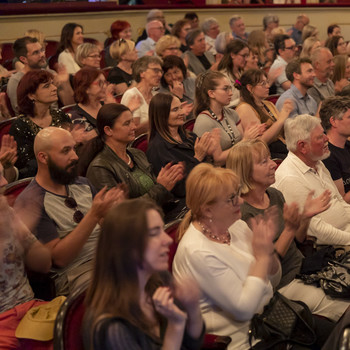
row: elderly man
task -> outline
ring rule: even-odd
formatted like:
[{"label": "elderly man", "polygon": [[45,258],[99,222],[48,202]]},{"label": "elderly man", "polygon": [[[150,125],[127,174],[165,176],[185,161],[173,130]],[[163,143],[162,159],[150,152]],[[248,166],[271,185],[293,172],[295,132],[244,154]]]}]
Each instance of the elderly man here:
[{"label": "elderly man", "polygon": [[330,173],[335,184],[343,198],[348,203],[350,203],[350,143],[348,139],[350,136],[350,97],[335,96],[327,99],[323,102],[320,111],[320,116],[323,128],[325,129],[327,136],[329,140],[328,145],[331,155],[323,161]]},{"label": "elderly man", "polygon": [[295,57],[296,51],[296,46],[294,40],[287,35],[277,35],[274,40],[274,45],[277,56],[270,69],[271,74],[278,69],[283,69],[277,77],[275,83],[277,90],[277,94],[282,94],[284,91],[289,89],[291,85],[291,81],[287,77],[285,72],[285,68],[290,61]]},{"label": "elderly man", "polygon": [[77,177],[77,156],[74,149],[75,141],[68,130],[52,127],[42,129],[37,135],[34,144],[34,150],[38,164],[38,171],[36,177],[17,199],[16,206],[22,206],[33,214],[33,203],[39,207],[39,221],[32,227],[32,231],[36,236],[51,252],[57,295],[67,295],[74,289],[89,280],[93,266],[92,262],[100,230],[99,223],[111,205],[120,200],[122,196],[122,191],[118,189],[113,189],[107,192],[104,188],[97,194],[85,178]]},{"label": "elderly man", "polygon": [[[8,82],[7,91],[13,109],[17,114],[17,89],[19,82],[26,73],[35,69],[47,69],[47,63],[45,55],[45,50],[36,38],[28,37],[24,37],[16,40],[13,47],[15,55],[24,65],[23,69],[12,75]],[[73,91],[69,82],[69,76],[65,69],[66,68],[59,67],[59,74],[52,70],[48,69],[55,77],[54,83],[58,88],[58,94],[63,104],[66,105],[74,103],[73,95]]]},{"label": "elderly man", "polygon": [[283,193],[287,203],[296,202],[301,208],[309,193],[313,190],[315,198],[319,196],[326,190],[330,192],[331,196],[330,207],[325,211],[313,217],[311,220],[308,231],[308,236],[315,237],[317,244],[344,245],[350,245],[350,205],[345,202],[334,183],[329,172],[322,161],[331,155],[328,146],[328,138],[324,133],[320,119],[309,115],[300,115],[294,118],[289,118],[285,123],[284,127],[286,143],[289,152],[287,157],[278,168],[276,172],[276,181],[274,186]]},{"label": "elderly man", "polygon": [[302,40],[302,31],[305,26],[308,25],[310,20],[309,20],[308,16],[304,14],[301,14],[297,16],[296,23],[287,31],[288,35],[290,35],[293,40],[295,41],[296,45],[300,45],[303,43]]},{"label": "elderly man", "polygon": [[206,46],[207,44],[206,51],[207,51],[211,52],[214,56],[218,53],[217,52],[215,48],[215,42],[217,37],[220,32],[220,27],[218,22],[215,18],[211,17],[204,20],[202,24],[202,31],[204,32],[205,36]]},{"label": "elderly man", "polygon": [[314,68],[315,73],[314,86],[308,90],[309,95],[313,97],[319,106],[321,101],[329,97],[334,96],[335,93],[334,84],[331,79],[335,65],[333,61],[333,56],[331,52],[328,48],[323,47],[319,47],[312,53],[311,58],[312,64]]},{"label": "elderly man", "polygon": [[136,47],[138,55],[139,58],[144,56],[147,55],[154,55],[155,53],[155,48],[156,44],[160,38],[164,35],[165,31],[164,25],[163,25],[161,21],[157,20],[154,20],[147,23],[146,26],[147,35],[148,35],[147,39],[139,41]]},{"label": "elderly man", "polygon": [[313,84],[315,75],[310,59],[306,58],[301,58],[295,59],[288,63],[286,69],[286,75],[289,81],[291,81],[291,87],[280,96],[276,104],[277,108],[280,112],[286,99],[292,100],[294,107],[289,116],[294,118],[296,115],[305,114],[316,115],[317,111],[317,104],[315,100],[307,94],[307,90],[314,85]]},{"label": "elderly man", "polygon": [[243,20],[239,15],[235,15],[230,18],[229,23],[234,39],[238,39],[246,43],[248,43],[248,39],[249,33],[248,34],[245,30],[245,25]]}]

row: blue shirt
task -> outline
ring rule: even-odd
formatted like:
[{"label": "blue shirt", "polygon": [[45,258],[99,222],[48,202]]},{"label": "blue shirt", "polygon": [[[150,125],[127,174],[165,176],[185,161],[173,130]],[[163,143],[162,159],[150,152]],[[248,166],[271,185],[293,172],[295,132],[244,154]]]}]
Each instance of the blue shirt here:
[{"label": "blue shirt", "polygon": [[294,107],[289,116],[290,117],[294,117],[301,114],[307,114],[315,116],[317,112],[317,104],[315,100],[311,96],[307,94],[304,96],[296,86],[292,83],[291,87],[280,96],[276,103],[276,106],[279,111],[281,111],[285,100],[288,99],[292,100],[294,104]]},{"label": "blue shirt", "polygon": [[248,43],[248,37],[249,35],[246,31],[243,36],[244,37],[240,36],[239,36],[233,32],[232,33],[232,34],[235,40],[236,39],[240,40],[246,43]]},{"label": "blue shirt", "polygon": [[295,41],[296,45],[301,45],[302,43],[302,31],[301,31],[297,29],[294,26],[289,29],[288,29],[287,33],[290,33],[290,37]]}]

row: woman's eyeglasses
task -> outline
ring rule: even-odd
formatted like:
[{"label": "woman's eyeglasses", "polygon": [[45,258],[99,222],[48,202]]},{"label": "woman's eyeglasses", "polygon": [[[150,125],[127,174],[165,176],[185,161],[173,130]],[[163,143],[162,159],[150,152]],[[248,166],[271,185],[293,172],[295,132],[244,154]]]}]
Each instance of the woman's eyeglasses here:
[{"label": "woman's eyeglasses", "polygon": [[214,90],[222,90],[226,92],[227,93],[231,91],[232,91],[232,86],[226,86],[221,88],[217,88]]},{"label": "woman's eyeglasses", "polygon": [[265,87],[270,85],[270,82],[268,80],[264,80],[256,84],[259,86]]},{"label": "woman's eyeglasses", "polygon": [[94,54],[92,55],[88,55],[87,57],[95,59],[101,59],[101,55],[99,54]]},{"label": "woman's eyeglasses", "polygon": [[79,224],[82,220],[84,218],[84,214],[79,210],[78,211],[77,205],[78,207],[76,200],[72,197],[67,196],[64,202],[65,206],[71,209],[74,209],[73,219],[75,223]]},{"label": "woman's eyeglasses", "polygon": [[227,202],[232,202],[230,203],[234,206],[237,206],[239,202],[239,199],[241,195],[242,190],[242,186],[240,185],[238,188],[237,192],[229,198],[228,198]]}]

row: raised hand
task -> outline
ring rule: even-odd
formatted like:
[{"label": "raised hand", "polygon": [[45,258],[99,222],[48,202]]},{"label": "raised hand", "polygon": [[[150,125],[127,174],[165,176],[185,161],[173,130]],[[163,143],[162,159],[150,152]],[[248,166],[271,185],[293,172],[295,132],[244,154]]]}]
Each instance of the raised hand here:
[{"label": "raised hand", "polygon": [[133,95],[129,100],[127,104],[127,106],[130,110],[132,113],[140,107],[142,103],[140,95]]},{"label": "raised hand", "polygon": [[318,214],[326,210],[330,207],[331,193],[329,190],[325,190],[321,195],[315,198],[313,198],[315,191],[310,191],[307,197],[304,205],[304,209],[302,214],[303,218],[312,218],[313,216]]},{"label": "raised hand", "polygon": [[198,285],[196,281],[189,277],[187,277],[180,280],[175,280],[174,287],[174,294],[176,298],[181,304],[181,305],[186,311],[189,315],[194,312],[196,312],[199,308],[199,300],[201,292]]},{"label": "raised hand", "polygon": [[246,140],[256,139],[262,135],[266,128],[265,124],[251,123],[245,130],[243,139]]},{"label": "raised hand", "polygon": [[198,137],[195,142],[194,147],[195,154],[194,157],[200,161],[202,161],[208,153],[208,151],[211,141],[211,133],[207,132],[205,132],[200,138]]},{"label": "raised hand", "polygon": [[58,87],[63,83],[65,83],[69,81],[69,74],[64,64],[57,64],[56,69],[57,73],[54,77],[54,84]]},{"label": "raised hand", "polygon": [[297,231],[299,228],[302,217],[302,216],[299,212],[299,207],[297,203],[295,202],[290,203],[292,204],[287,205],[285,202],[283,210],[283,216],[285,224],[285,227],[287,227],[292,230]]},{"label": "raised hand", "polygon": [[181,105],[184,115],[186,116],[190,114],[192,112],[194,105],[193,103],[183,102]]},{"label": "raised hand", "polygon": [[169,84],[169,89],[171,93],[175,95],[180,99],[184,98],[183,97],[184,91],[184,87],[182,82],[175,80],[174,80],[170,86]]},{"label": "raised hand", "polygon": [[171,191],[177,182],[183,179],[185,167],[183,162],[182,162],[175,164],[169,163],[164,167],[161,169],[158,175],[157,179],[157,183],[161,184],[162,185],[169,191]]},{"label": "raised hand", "polygon": [[283,104],[280,114],[280,116],[282,119],[286,119],[290,116],[289,115],[294,108],[294,104],[292,100],[290,99],[286,99]]},{"label": "raised hand", "polygon": [[17,160],[17,144],[13,136],[8,135],[4,135],[2,138],[0,152],[0,161],[3,166],[4,169],[7,169],[13,166]]}]

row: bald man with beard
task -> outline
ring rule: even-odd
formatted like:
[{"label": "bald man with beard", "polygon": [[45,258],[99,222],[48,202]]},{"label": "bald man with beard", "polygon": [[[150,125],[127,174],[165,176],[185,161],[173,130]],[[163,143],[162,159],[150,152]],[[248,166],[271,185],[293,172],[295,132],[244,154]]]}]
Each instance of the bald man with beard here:
[{"label": "bald man with beard", "polygon": [[[89,280],[93,266],[92,262],[100,230],[99,222],[111,206],[124,198],[123,190],[114,188],[107,192],[105,188],[97,193],[87,179],[77,176],[77,164],[78,158],[74,150],[75,142],[71,134],[66,130],[54,127],[49,127],[40,131],[37,135],[34,142],[34,151],[38,165],[38,171],[36,177],[17,199],[15,206],[25,207],[27,211],[22,218],[35,235],[51,252],[56,291],[57,295],[68,295],[75,289]],[[33,227],[30,222],[33,207],[39,209],[39,220]]]}]

